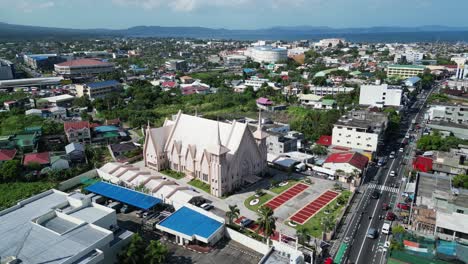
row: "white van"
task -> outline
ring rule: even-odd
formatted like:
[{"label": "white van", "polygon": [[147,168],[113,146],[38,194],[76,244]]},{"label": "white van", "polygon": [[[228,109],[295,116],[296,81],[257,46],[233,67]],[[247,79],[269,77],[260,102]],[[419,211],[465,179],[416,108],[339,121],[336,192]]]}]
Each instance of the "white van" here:
[{"label": "white van", "polygon": [[383,224],[382,231],[382,233],[385,234],[389,234],[390,232],[391,227],[390,223],[386,222]]}]

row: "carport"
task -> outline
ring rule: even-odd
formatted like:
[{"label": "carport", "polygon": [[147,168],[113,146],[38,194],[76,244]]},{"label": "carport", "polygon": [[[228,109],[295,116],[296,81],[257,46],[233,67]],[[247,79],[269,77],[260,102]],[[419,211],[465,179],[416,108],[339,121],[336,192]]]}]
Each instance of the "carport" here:
[{"label": "carport", "polygon": [[88,191],[111,199],[117,201],[133,206],[140,209],[147,210],[162,202],[161,200],[155,197],[120,186],[104,182],[98,182],[84,189]]}]

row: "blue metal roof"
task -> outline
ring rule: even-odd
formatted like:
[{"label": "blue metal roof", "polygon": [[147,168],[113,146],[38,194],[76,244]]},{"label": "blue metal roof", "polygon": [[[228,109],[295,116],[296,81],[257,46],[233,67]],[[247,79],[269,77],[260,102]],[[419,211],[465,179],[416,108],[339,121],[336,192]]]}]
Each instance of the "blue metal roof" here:
[{"label": "blue metal roof", "polygon": [[106,81],[90,83],[87,84],[88,88],[93,89],[108,87],[113,86],[120,85],[120,82],[119,82],[115,80],[110,80]]},{"label": "blue metal roof", "polygon": [[195,211],[189,208],[184,206],[168,217],[159,224],[159,225],[178,232],[190,236],[197,235],[207,239],[211,237],[211,236],[224,224],[211,218],[205,215]]},{"label": "blue metal roof", "polygon": [[99,126],[94,129],[96,133],[97,132],[102,133],[108,132],[112,132],[120,130],[115,126],[110,126],[110,125],[108,126]]},{"label": "blue metal roof", "polygon": [[104,182],[98,182],[94,184],[85,188],[87,191],[98,194],[105,197],[142,209],[147,210],[162,202],[161,200],[152,196],[119,186],[112,184]]}]

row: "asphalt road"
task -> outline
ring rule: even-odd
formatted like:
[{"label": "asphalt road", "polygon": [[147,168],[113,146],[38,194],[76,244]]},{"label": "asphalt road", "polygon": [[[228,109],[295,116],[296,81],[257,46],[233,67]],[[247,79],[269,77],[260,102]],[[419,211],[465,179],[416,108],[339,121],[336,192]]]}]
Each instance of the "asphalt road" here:
[{"label": "asphalt road", "polygon": [[[412,160],[410,156],[411,151],[409,145],[405,148],[403,153],[399,152],[402,142],[406,134],[410,133],[411,122],[414,118],[420,124],[424,113],[423,109],[425,97],[419,97],[414,103],[412,108],[402,115],[402,121],[398,138],[386,144],[383,151],[379,155],[380,157],[385,156],[389,157],[390,152],[394,150],[397,155],[392,159],[389,158],[387,164],[381,167],[375,165],[368,168],[362,184],[359,190],[363,194],[352,219],[345,232],[344,242],[349,243],[348,255],[344,259],[344,263],[352,263],[361,264],[377,263],[375,264],[385,263],[385,254],[384,243],[389,240],[389,236],[381,232],[385,219],[386,211],[382,209],[384,203],[389,204],[390,208],[388,211],[394,210],[399,199],[399,193],[401,193],[403,175],[406,164]],[[378,230],[378,237],[374,239],[365,237],[370,227]],[[377,200],[372,198],[372,193],[376,190],[380,192],[380,196]],[[395,171],[397,176],[390,176],[390,171]]]}]

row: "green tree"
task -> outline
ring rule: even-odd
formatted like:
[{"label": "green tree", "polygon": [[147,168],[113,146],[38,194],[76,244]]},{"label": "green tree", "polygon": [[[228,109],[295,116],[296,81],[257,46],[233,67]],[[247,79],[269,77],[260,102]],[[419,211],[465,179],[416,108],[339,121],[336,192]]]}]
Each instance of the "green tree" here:
[{"label": "green tree", "polygon": [[397,226],[392,227],[392,233],[395,235],[400,235],[404,233],[405,233],[405,229],[404,227],[400,225],[395,225]]},{"label": "green tree", "polygon": [[258,222],[258,229],[256,230],[263,231],[264,238],[267,242],[269,238],[272,234],[273,234],[276,229],[276,223],[275,225],[276,220],[273,215],[274,214],[273,210],[269,207],[265,206],[263,206],[259,208],[258,215],[257,224]]},{"label": "green tree", "polygon": [[164,263],[167,255],[168,254],[168,250],[166,246],[159,242],[160,241],[151,240],[149,245],[146,247],[146,251],[144,257],[145,263],[153,264],[157,264]]},{"label": "green tree", "polygon": [[298,243],[304,245],[306,244],[306,241],[308,241],[309,231],[306,227],[302,226],[299,226],[296,231],[296,235],[298,239]]},{"label": "green tree", "polygon": [[312,153],[318,155],[326,155],[328,153],[328,149],[324,146],[323,145],[315,144],[313,148],[311,150]]},{"label": "green tree", "polygon": [[27,167],[29,171],[37,171],[41,169],[41,165],[37,162],[31,162],[27,164]]},{"label": "green tree", "polygon": [[145,247],[144,242],[142,238],[139,234],[134,234],[132,237],[131,241],[127,247],[122,251],[120,252],[119,257],[120,263],[127,264],[135,264],[144,263],[144,259]]},{"label": "green tree", "polygon": [[232,224],[234,220],[238,218],[240,214],[240,211],[237,205],[229,205],[229,211],[226,212],[226,217],[228,218],[229,222],[229,224]]},{"label": "green tree", "polygon": [[320,77],[316,77],[312,79],[312,84],[316,86],[323,86],[327,85],[327,79],[326,77],[318,76]]},{"label": "green tree", "polygon": [[452,183],[454,187],[456,187],[468,189],[468,175],[464,174],[459,174],[461,175],[457,175],[452,179]]},{"label": "green tree", "polygon": [[333,216],[334,215],[328,215],[321,218],[321,220],[322,232],[327,233],[331,231],[334,228],[335,224],[335,220]]},{"label": "green tree", "polygon": [[4,182],[15,181],[21,173],[21,166],[20,161],[16,160],[8,160],[3,163],[1,167],[1,172],[2,178]]}]

